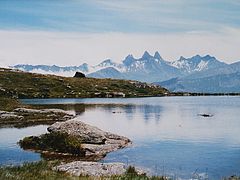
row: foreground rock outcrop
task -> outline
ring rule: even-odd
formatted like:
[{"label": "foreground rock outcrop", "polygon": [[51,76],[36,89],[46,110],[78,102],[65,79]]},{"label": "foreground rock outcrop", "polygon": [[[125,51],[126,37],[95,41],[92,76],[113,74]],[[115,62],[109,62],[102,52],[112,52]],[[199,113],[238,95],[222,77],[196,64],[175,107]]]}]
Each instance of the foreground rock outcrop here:
[{"label": "foreground rock outcrop", "polygon": [[88,157],[92,157],[96,160],[103,158],[107,153],[114,151],[118,149],[123,148],[129,145],[131,142],[128,138],[114,134],[108,132],[102,131],[102,130],[98,128],[84,123],[80,121],[74,120],[68,120],[70,121],[62,122],[57,122],[50,126],[48,129],[49,132],[57,132],[66,133],[71,136],[78,138],[81,143],[81,147],[85,152],[85,156]]},{"label": "foreground rock outcrop", "polygon": [[43,134],[39,136],[34,136],[26,137],[22,140],[18,141],[21,147],[26,150],[32,150],[40,152],[44,155],[73,156],[82,160],[91,160],[96,161],[101,159],[108,153],[127,146],[132,143],[128,138],[107,132],[103,131],[96,127],[89,125],[77,120],[69,120],[65,122],[57,122],[50,126],[48,128],[49,133]]},{"label": "foreground rock outcrop", "polygon": [[[65,172],[66,172],[72,175],[77,176],[83,175],[84,176],[95,176],[93,177],[102,176],[122,175],[127,172],[126,171],[128,167],[125,164],[121,163],[108,163],[92,162],[77,161],[69,163],[60,165],[54,168],[54,170]],[[139,168],[137,168],[135,169],[138,174],[144,174],[145,172]]]}]

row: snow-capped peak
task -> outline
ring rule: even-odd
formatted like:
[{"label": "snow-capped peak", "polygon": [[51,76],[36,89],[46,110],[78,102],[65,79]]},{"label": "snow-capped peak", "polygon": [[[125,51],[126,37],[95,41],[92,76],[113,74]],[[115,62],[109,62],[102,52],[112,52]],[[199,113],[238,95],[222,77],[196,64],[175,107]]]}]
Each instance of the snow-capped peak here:
[{"label": "snow-capped peak", "polygon": [[110,59],[107,59],[105,60],[96,66],[102,67],[111,66],[117,64],[115,63]]},{"label": "snow-capped peak", "polygon": [[102,69],[111,67],[116,69],[121,72],[125,71],[124,70],[124,66],[123,64],[119,64],[115,62],[114,63],[111,59],[107,59],[105,60],[99,64],[95,66],[93,66],[92,72],[94,72],[98,71]]},{"label": "snow-capped peak", "polygon": [[129,55],[123,60],[123,64],[126,66],[128,66],[132,64],[135,60],[136,59],[132,56],[134,55],[129,54],[131,55]]},{"label": "snow-capped peak", "polygon": [[172,62],[171,65],[187,73],[189,73],[197,71],[202,71],[211,68],[216,67],[218,67],[224,64],[216,59],[216,58],[209,55],[204,56],[196,55],[190,58],[185,58],[181,56],[179,60]]}]

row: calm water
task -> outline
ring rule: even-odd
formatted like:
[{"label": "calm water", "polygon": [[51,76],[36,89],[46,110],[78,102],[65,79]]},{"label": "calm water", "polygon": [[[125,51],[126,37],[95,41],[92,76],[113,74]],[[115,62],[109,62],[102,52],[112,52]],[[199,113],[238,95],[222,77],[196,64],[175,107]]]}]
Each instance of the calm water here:
[{"label": "calm water", "polygon": [[41,125],[37,126],[18,129],[16,128],[1,128],[0,131],[0,165],[17,165],[27,161],[30,162],[40,160],[40,154],[22,150],[18,145],[17,142],[27,136],[34,135],[39,135],[45,133],[46,131],[47,126]]},{"label": "calm water", "polygon": [[[146,168],[154,175],[166,175],[188,179],[199,176],[211,179],[220,179],[221,177],[235,174],[240,175],[240,97],[161,97],[157,98],[116,99],[59,99],[37,100],[24,100],[25,103],[36,104],[66,104],[64,109],[75,110],[78,115],[77,119],[105,130],[129,137],[133,142],[133,146],[108,154],[103,162],[121,162]],[[26,152],[21,150],[14,144],[19,138],[28,134],[33,134],[44,131],[46,127],[42,126],[22,129],[0,129],[0,163],[5,164],[12,162],[32,161],[40,158],[38,154]],[[92,106],[88,106],[80,108],[72,104],[95,104]],[[212,114],[215,116],[206,118],[199,116],[202,113],[207,113]],[[1,138],[7,135],[10,139]],[[16,151],[18,155],[12,155]]]}]

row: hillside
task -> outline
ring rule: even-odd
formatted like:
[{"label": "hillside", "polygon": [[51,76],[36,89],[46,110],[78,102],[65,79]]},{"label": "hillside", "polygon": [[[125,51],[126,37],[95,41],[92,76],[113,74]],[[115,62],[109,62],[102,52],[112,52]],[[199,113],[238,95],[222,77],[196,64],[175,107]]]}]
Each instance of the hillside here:
[{"label": "hillside", "polygon": [[97,97],[136,97],[155,96],[159,96],[169,91],[165,89],[158,86],[145,83],[141,83],[136,81],[121,80],[107,79],[84,78],[62,77],[51,75],[46,75],[31,73],[23,72],[10,69],[6,69],[0,68],[0,97],[23,98],[74,98]]},{"label": "hillside", "polygon": [[156,83],[154,84],[160,85],[167,88],[171,91],[174,92],[179,92],[206,93],[204,92],[213,93],[239,93],[240,91],[240,72],[235,72],[237,73],[225,74],[221,74],[207,77],[197,78],[174,78],[167,81]]}]

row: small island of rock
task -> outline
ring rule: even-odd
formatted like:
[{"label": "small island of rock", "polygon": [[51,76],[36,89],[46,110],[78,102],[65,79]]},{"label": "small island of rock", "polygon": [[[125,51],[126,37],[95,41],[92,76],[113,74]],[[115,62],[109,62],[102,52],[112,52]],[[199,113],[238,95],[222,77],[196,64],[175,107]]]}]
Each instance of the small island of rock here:
[{"label": "small island of rock", "polygon": [[82,158],[85,158],[89,160],[100,160],[108,153],[127,146],[132,142],[128,138],[107,132],[103,131],[96,127],[89,125],[77,120],[70,120],[65,122],[57,122],[50,126],[48,128],[49,133],[44,134],[40,136],[33,136],[27,137],[19,142],[20,146],[24,149],[34,150],[43,153],[48,153],[61,155],[71,155],[78,156]]}]

